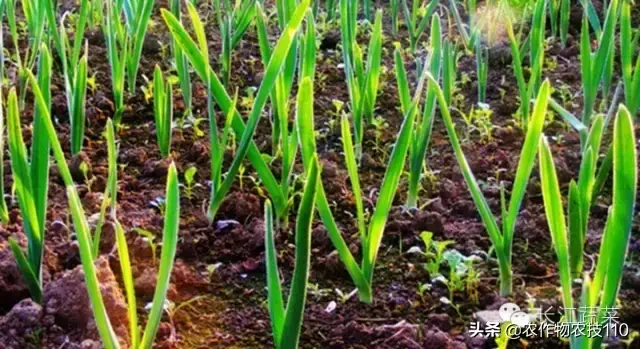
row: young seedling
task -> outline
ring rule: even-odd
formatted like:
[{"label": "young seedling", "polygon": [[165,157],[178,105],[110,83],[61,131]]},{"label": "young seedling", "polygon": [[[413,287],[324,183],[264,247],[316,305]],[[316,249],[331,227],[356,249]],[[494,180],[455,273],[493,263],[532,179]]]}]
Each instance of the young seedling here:
[{"label": "young seedling", "polygon": [[635,38],[632,33],[631,14],[631,2],[625,1],[622,6],[620,24],[620,45],[621,51],[620,55],[622,75],[624,84],[625,99],[625,103],[631,115],[635,116],[640,106],[640,55],[637,55],[634,65],[633,59],[636,52],[637,44],[639,36],[636,33]]},{"label": "young seedling", "polygon": [[568,36],[569,28],[569,23],[571,7],[570,0],[561,0],[560,17],[560,35],[562,47],[566,46]]},{"label": "young seedling", "polygon": [[482,42],[478,37],[475,41],[475,54],[476,60],[477,82],[478,103],[485,103],[486,99],[486,91],[488,75],[488,65],[489,63],[488,48],[482,46]]},{"label": "young seedling", "polygon": [[[448,0],[448,8],[453,17],[455,21],[456,27],[463,42],[466,50],[472,50],[474,43],[474,39],[469,33],[469,28],[472,27],[464,23],[457,8],[457,4],[455,0]],[[469,13],[473,13],[473,11],[469,11]]]},{"label": "young seedling", "polygon": [[341,304],[345,304],[354,296],[357,291],[357,289],[352,290],[354,291],[349,292],[345,292],[338,288],[335,288],[334,291],[337,296],[338,296],[338,300]]},{"label": "young seedling", "polygon": [[129,47],[126,57],[126,68],[129,92],[132,93],[135,91],[137,75],[144,42],[148,25],[155,2],[155,0],[123,0],[122,8],[117,10],[124,12],[125,22],[126,27],[124,32],[125,42]]},{"label": "young seedling", "polygon": [[155,0],[123,0],[113,2],[109,1],[106,3],[105,24],[103,28],[107,49],[107,57],[111,67],[112,88],[115,107],[114,122],[118,127],[124,110],[124,102],[125,82],[128,86],[128,91],[131,95],[135,92],[136,82],[142,51],[147,29],[155,2]]},{"label": "young seedling", "polygon": [[457,53],[455,45],[451,43],[448,39],[445,39],[443,45],[443,52],[442,59],[443,57],[442,70],[442,79],[443,91],[446,102],[452,104],[452,94],[455,89],[456,82],[457,76]]},{"label": "young seedling", "polygon": [[[170,278],[174,262],[177,246],[180,210],[179,203],[179,194],[177,172],[173,162],[169,169],[166,192],[167,202],[167,208],[164,220],[164,226],[162,242],[162,248],[156,286],[147,322],[142,335],[138,326],[137,316],[136,299],[128,249],[125,234],[120,224],[116,219],[116,241],[127,301],[130,330],[130,342],[132,348],[151,348],[159,327],[161,318],[166,304]],[[92,304],[95,316],[97,306]],[[107,322],[106,327],[111,327]],[[85,274],[88,271],[85,266]],[[103,301],[99,299],[95,303]],[[103,341],[105,336],[101,334]],[[88,287],[90,292],[94,291]],[[76,221],[74,216],[74,226]]]},{"label": "young seedling", "polygon": [[422,232],[420,236],[425,246],[425,251],[422,253],[429,259],[425,262],[424,267],[429,273],[430,277],[434,278],[441,274],[440,268],[444,260],[443,255],[447,247],[455,243],[455,242],[450,240],[444,241],[437,241],[433,240],[433,232]]},{"label": "young seedling", "polygon": [[[6,11],[9,32],[13,43],[17,66],[21,68],[19,72],[20,94],[20,107],[23,106],[26,95],[26,87],[25,89],[26,76],[22,74],[22,68],[31,69],[36,65],[40,51],[40,47],[47,42],[49,35],[53,40],[56,47],[59,51],[61,46],[59,33],[56,27],[57,2],[53,1],[39,0],[28,0],[20,1],[20,7],[17,7],[17,0],[7,0],[0,3],[2,12]],[[19,31],[23,29],[23,24],[26,30],[27,36],[26,40],[27,46],[26,50],[21,50],[19,43],[21,39]],[[16,8],[21,8],[23,12],[23,17],[19,19],[16,15]],[[20,55],[24,52],[24,58]]]},{"label": "young seedling", "polygon": [[507,32],[511,49],[514,75],[515,75],[520,95],[520,123],[523,129],[528,128],[531,100],[535,98],[535,93],[539,90],[542,74],[544,58],[545,5],[547,1],[538,1],[535,6],[534,14],[532,20],[532,28],[531,35],[528,42],[529,46],[529,57],[531,68],[531,73],[527,82],[525,79],[522,64],[524,57],[521,50],[522,42],[521,44],[520,36],[515,34],[512,25],[511,20],[507,17]]},{"label": "young seedling", "polygon": [[[346,115],[342,118],[342,133],[343,149],[353,193],[356,202],[357,222],[363,253],[362,266],[357,263],[346,243],[334,218],[322,183],[318,183],[318,212],[338,253],[339,257],[344,264],[358,290],[360,300],[370,304],[373,300],[372,290],[373,272],[388,215],[397,190],[410,144],[415,116],[415,109],[422,92],[426,74],[424,73],[413,100],[413,105],[405,115],[404,121],[390,157],[374,211],[367,224],[365,217],[364,207],[357,169],[356,158],[348,119]],[[313,158],[316,153],[313,107],[313,86],[310,79],[304,79],[300,87],[299,92],[296,120],[296,124],[304,167],[308,170],[312,165]]]},{"label": "young seedling", "polygon": [[419,296],[422,300],[424,303],[424,297],[427,292],[431,290],[432,286],[431,283],[420,283],[419,281],[418,286],[418,290],[417,292]]},{"label": "young seedling", "polygon": [[[0,33],[0,222],[7,223],[9,219],[9,213],[5,199],[4,186],[4,169],[5,135],[5,121],[4,110],[5,108],[1,107],[5,105],[3,92],[4,90],[4,49],[3,34],[1,30]],[[0,20],[3,18],[4,9],[0,9]]]},{"label": "young seedling", "polygon": [[[183,97],[183,101],[186,109],[183,117],[191,118],[193,114],[192,105],[192,91],[191,80],[188,63],[186,55],[182,51],[182,47],[172,40],[171,45],[175,67],[179,82],[181,92]],[[170,0],[170,12],[181,22],[181,11],[180,0]]]},{"label": "young seedling", "polygon": [[[412,136],[413,140],[409,153],[410,162],[409,181],[409,186],[406,204],[408,208],[416,208],[418,203],[418,195],[428,146],[430,139],[433,122],[433,116],[435,112],[435,93],[433,89],[428,89],[421,112],[417,113],[420,108],[416,107],[416,122]],[[431,25],[430,54],[421,69],[430,72],[434,77],[439,78],[441,70],[442,58],[442,49],[441,40],[440,21],[438,16],[434,16]],[[400,97],[402,114],[406,114],[411,107],[411,99],[409,85],[406,71],[404,67],[404,62],[399,48],[396,48],[395,57],[396,79],[398,83],[398,89]]]},{"label": "young seedling", "polygon": [[[577,213],[569,212],[569,217],[565,217],[559,184],[550,148],[545,138],[540,141],[539,148],[540,174],[545,212],[558,262],[563,305],[566,310],[564,320],[568,323],[582,318],[575,310],[579,303],[580,309],[596,309],[596,317],[588,320],[590,324],[602,324],[608,310],[615,306],[628,249],[637,191],[637,162],[633,121],[625,106],[620,106],[614,125],[613,138],[613,191],[612,202],[603,233],[599,256],[592,276],[585,272],[582,281],[582,290],[579,301],[574,301],[573,294],[570,245],[567,239],[573,234],[567,231],[567,218],[570,225]],[[571,348],[589,349],[601,347],[602,338],[590,338],[586,336],[580,336],[573,333],[569,340]]]},{"label": "young seedling", "polygon": [[103,4],[101,0],[90,0],[90,6],[89,13],[87,19],[89,27],[93,30],[99,29],[97,28],[104,23],[104,13]]},{"label": "young seedling", "polygon": [[[294,42],[287,57],[284,67],[277,78],[275,86],[271,94],[273,120],[272,121],[272,154],[273,160],[281,156],[282,166],[280,181],[281,192],[290,203],[290,198],[292,187],[291,183],[294,164],[297,152],[297,135],[295,127],[290,131],[289,126],[289,110],[291,90],[294,82],[297,63],[300,59],[299,83],[306,78],[313,80],[315,72],[316,50],[316,42],[314,20],[310,13],[307,17],[306,30],[299,43]],[[260,6],[258,6],[256,20],[260,48],[263,64],[268,64],[272,54],[272,48],[269,40],[266,23],[266,18]],[[286,222],[288,215],[288,210],[283,212],[277,212],[278,219]]]},{"label": "young seedling", "polygon": [[[559,33],[559,22],[560,10],[562,5],[560,0],[550,0],[548,8],[549,11],[548,16],[550,20],[550,33],[553,37],[557,37]],[[562,45],[564,46],[564,42]]]},{"label": "young seedling", "polygon": [[317,189],[320,182],[319,176],[320,172],[317,159],[315,157],[307,174],[306,182],[297,216],[295,240],[295,263],[288,302],[285,304],[283,300],[282,287],[277,264],[277,252],[275,248],[272,206],[268,200],[265,205],[265,242],[268,295],[268,304],[275,346],[279,349],[292,349],[297,348],[302,324],[308,285],[311,250],[311,227],[314,215]]},{"label": "young seedling", "polygon": [[143,238],[144,241],[148,244],[152,254],[152,262],[154,266],[156,264],[157,252],[157,248],[158,246],[156,242],[156,235],[152,232],[151,231],[140,228],[135,228],[134,231]]},{"label": "young seedling", "polygon": [[453,304],[455,292],[460,292],[464,291],[464,278],[468,270],[468,266],[465,262],[466,257],[456,250],[448,250],[443,253],[443,257],[446,261],[449,268],[449,272],[445,282],[449,292],[449,299]]},{"label": "young seedling", "polygon": [[475,131],[479,134],[481,141],[490,141],[492,138],[492,132],[494,124],[492,122],[493,111],[491,110],[489,105],[483,103],[479,103],[478,108],[472,106],[470,111],[466,113],[453,107],[460,115],[465,123],[465,136],[462,141],[467,141],[470,137],[471,133]]},{"label": "young seedling", "polygon": [[569,226],[570,235],[571,267],[574,277],[579,277],[582,272],[582,264],[583,246],[586,241],[586,234],[589,220],[590,210],[603,190],[613,165],[613,147],[609,145],[603,159],[598,167],[602,137],[616,113],[615,106],[620,89],[619,85],[613,98],[613,102],[605,118],[599,114],[592,118],[590,126],[584,124],[574,115],[565,109],[552,99],[550,99],[550,105],[560,116],[578,132],[583,143],[581,145],[581,162],[577,181],[572,180],[570,186],[568,208],[570,215],[575,218]]},{"label": "young seedling", "polygon": [[18,100],[15,88],[10,90],[7,102],[7,117],[9,149],[14,185],[23,222],[24,233],[27,239],[27,248],[25,255],[15,239],[9,238],[10,246],[15,257],[20,271],[33,299],[37,302],[41,302],[42,290],[42,261],[44,250],[44,239],[49,183],[49,162],[50,146],[45,129],[48,121],[51,96],[50,91],[50,83],[52,63],[47,47],[43,45],[41,49],[38,64],[38,79],[33,78],[35,84],[42,92],[42,103],[36,106],[33,123],[33,133],[31,147],[31,157],[29,157],[22,135]]},{"label": "young seedling", "polygon": [[435,88],[438,101],[447,132],[463,175],[492,243],[498,258],[500,287],[500,294],[505,297],[512,293],[512,271],[511,264],[513,235],[515,230],[516,219],[527,187],[527,183],[533,168],[539,140],[542,134],[550,91],[550,85],[547,80],[543,83],[536,100],[525,138],[511,193],[511,197],[507,207],[504,185],[500,186],[501,198],[501,207],[502,227],[499,226],[483,194],[463,153],[448,106],[443,93],[436,80],[429,75],[430,82]]},{"label": "young seedling", "polygon": [[102,27],[104,33],[107,55],[110,66],[110,71],[113,99],[115,112],[114,113],[114,125],[119,126],[121,118],[125,108],[124,104],[126,76],[126,62],[128,55],[128,37],[121,35],[124,29],[120,20],[119,12],[120,8],[115,8],[119,2],[107,1],[104,25]]},{"label": "young seedling", "polygon": [[336,11],[336,0],[327,0],[326,3],[326,9],[327,17],[327,21],[330,22],[334,19]]},{"label": "young seedling", "polygon": [[439,16],[433,16],[437,5],[439,1],[432,0],[427,4],[422,0],[411,0],[411,10],[407,3],[408,0],[402,0],[403,11],[405,23],[409,33],[410,47],[412,55],[416,53],[417,45],[429,22],[429,19],[435,20]]},{"label": "young seedling", "polygon": [[233,49],[237,46],[256,15],[256,7],[261,6],[254,0],[246,0],[236,1],[234,6],[229,0],[213,0],[213,2],[220,32],[222,44],[221,57],[221,72],[223,85],[228,87],[231,71],[231,60]]},{"label": "young seedling", "polygon": [[340,17],[344,68],[350,99],[350,109],[353,122],[355,141],[355,150],[356,158],[360,160],[362,153],[362,144],[364,136],[364,122],[371,123],[373,118],[379,83],[381,68],[382,36],[382,11],[378,9],[374,23],[367,52],[367,59],[365,64],[363,50],[357,42],[358,23],[357,19],[358,1],[341,0],[340,5],[341,19]]},{"label": "young seedling", "polygon": [[[104,304],[94,263],[94,256],[92,249],[99,241],[92,241],[88,222],[53,124],[45,96],[40,87],[39,82],[28,69],[23,72],[27,78],[32,90],[37,108],[42,111],[42,134],[47,136],[62,179],[66,187],[70,210],[79,246],[81,263],[85,276],[85,282],[97,328],[104,347],[110,349],[121,347],[111,324]],[[116,225],[116,242],[121,264],[123,280],[127,297],[131,340],[131,348],[147,349],[151,348],[159,326],[164,307],[177,246],[177,236],[179,224],[179,193],[176,167],[172,163],[168,172],[166,196],[166,208],[161,257],[155,293],[142,339],[138,326],[132,275],[124,233],[116,218],[112,216]],[[14,126],[19,130],[19,119],[14,112]],[[49,57],[45,46],[41,57]],[[21,165],[21,172],[26,172],[26,166]],[[14,91],[12,99],[17,102]],[[20,153],[26,153],[24,146]]]},{"label": "young seedling", "polygon": [[392,35],[393,35],[395,39],[398,35],[399,24],[398,20],[399,12],[399,8],[398,8],[400,0],[391,0],[390,7],[391,5],[391,9],[392,29]]},{"label": "young seedling", "polygon": [[605,18],[604,28],[597,41],[598,45],[594,53],[591,49],[591,40],[587,17],[583,18],[580,42],[580,55],[583,96],[583,110],[581,122],[585,125],[590,125],[598,91],[607,74],[608,61],[611,61],[611,51],[612,51],[618,16],[618,8],[619,0],[611,0]]},{"label": "young seedling", "polygon": [[112,217],[115,217],[116,211],[117,193],[118,189],[117,184],[117,178],[118,166],[117,162],[118,150],[115,141],[115,132],[113,123],[111,119],[108,118],[105,131],[105,137],[107,142],[108,162],[108,171],[107,184],[104,191],[100,211],[99,218],[94,232],[93,243],[93,258],[97,259],[99,255],[102,228],[107,214],[107,210],[109,210],[108,214]]},{"label": "young seedling", "polygon": [[71,131],[71,153],[75,154],[81,151],[84,138],[86,119],[85,114],[85,109],[87,89],[87,73],[88,45],[85,44],[84,56],[80,57],[86,23],[86,18],[89,8],[87,0],[82,0],[78,15],[74,37],[73,46],[70,45],[69,40],[64,24],[65,15],[60,22],[60,46],[59,51],[62,63],[65,86]]},{"label": "young seedling", "polygon": [[[170,12],[163,10],[162,15],[170,31],[173,38],[182,48],[196,72],[208,87],[210,115],[212,114],[213,100],[221,108],[224,114],[229,116],[229,123],[239,140],[237,149],[233,160],[224,180],[218,177],[218,171],[212,171],[212,193],[208,211],[208,218],[212,221],[215,215],[231,186],[245,157],[248,157],[269,193],[277,213],[288,210],[288,200],[282,192],[281,188],[252,139],[264,107],[276,83],[277,78],[284,65],[285,60],[309,7],[309,0],[303,0],[295,9],[287,25],[274,49],[268,64],[265,70],[265,74],[257,93],[246,125],[219,79],[209,65],[208,49],[204,27],[193,5],[188,4],[188,10],[194,29],[197,42],[192,39],[183,26]],[[221,155],[227,145],[222,145],[218,137],[217,129],[212,129],[211,136],[212,147],[212,166],[218,166],[217,161],[223,158],[213,156],[216,151]],[[215,125],[214,121],[209,125]]]},{"label": "young seedling", "polygon": [[191,199],[193,195],[193,190],[196,185],[199,185],[196,183],[194,183],[194,177],[197,171],[196,167],[190,167],[185,171],[184,175],[185,185],[184,183],[185,196],[189,199]]},{"label": "young seedling", "polygon": [[154,72],[153,88],[154,115],[156,130],[156,134],[159,150],[163,157],[168,157],[170,153],[173,118],[173,97],[172,84],[164,79],[163,74],[159,66],[156,65]]}]

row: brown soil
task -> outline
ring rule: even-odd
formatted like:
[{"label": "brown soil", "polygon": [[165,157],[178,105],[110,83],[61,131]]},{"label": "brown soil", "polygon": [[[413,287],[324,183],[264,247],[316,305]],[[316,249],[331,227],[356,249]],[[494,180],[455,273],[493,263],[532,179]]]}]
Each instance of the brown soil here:
[{"label": "brown soil", "polygon": [[[425,208],[412,211],[403,210],[407,184],[403,178],[385,232],[374,279],[375,303],[370,305],[359,303],[356,296],[342,303],[334,289],[348,293],[354,288],[318,218],[313,227],[311,281],[319,290],[309,292],[301,339],[303,348],[493,348],[493,341],[470,337],[467,330],[476,310],[495,309],[507,300],[498,296],[496,260],[485,255],[492,245],[468,192],[438,113],[426,162],[436,179],[425,183],[420,199]],[[198,134],[194,128],[174,129],[171,157],[181,174],[191,166],[197,167],[196,181],[200,184],[189,198],[182,195],[179,247],[169,298],[178,307],[172,317],[165,316],[156,341],[159,348],[259,348],[273,346],[267,309],[264,258],[263,192],[249,177],[257,178],[249,163],[242,184],[237,180],[212,225],[202,210],[208,197],[209,153],[206,121],[199,126],[205,134]],[[19,208],[12,203],[9,224],[0,226],[0,335],[0,348],[89,348],[100,347],[82,281],[78,249],[69,217],[64,187],[53,168],[49,195],[45,263],[45,301],[42,306],[32,303],[5,240],[12,235],[24,244]],[[161,158],[156,142],[152,108],[139,88],[135,95],[129,96],[120,134],[118,213],[130,245],[140,315],[152,296],[156,271],[151,246],[133,230],[140,227],[161,236],[163,217],[151,201],[163,196],[169,160]],[[465,154],[494,212],[499,212],[498,179],[510,189],[524,136],[512,117],[519,105],[507,44],[500,42],[491,47],[487,99],[493,110],[492,127],[484,138],[474,131],[462,139]],[[359,256],[357,229],[351,215],[355,208],[341,152],[339,127],[331,128],[334,108],[332,100],[348,101],[343,71],[336,66],[342,61],[336,24],[330,24],[320,34],[315,89],[315,120],[325,188],[342,232],[354,255]],[[537,169],[535,169],[518,219],[514,244],[514,300],[524,307],[528,293],[543,305],[560,306],[555,259],[542,204]],[[106,145],[101,134],[107,118],[114,114],[104,39],[100,31],[88,33],[90,74],[95,74],[97,90],[89,92],[87,103],[88,127],[82,159],[92,166],[89,182],[76,175],[82,200],[88,215],[98,212],[107,175]],[[421,246],[420,232],[432,231],[436,240],[455,240],[453,247],[466,255],[477,254],[484,260],[475,267],[481,272],[477,303],[467,293],[455,293],[454,302],[460,313],[440,300],[448,291],[438,284],[420,296],[417,284],[431,281],[420,257],[405,253],[411,246]],[[389,124],[376,145],[373,128],[367,131],[360,179],[367,198],[367,209],[372,209],[385,169],[385,163],[402,120],[393,68],[393,40],[389,21],[385,25],[384,66],[376,113]],[[565,105],[575,113],[581,108],[578,45],[573,38],[566,49],[551,41],[545,75],[558,90],[563,84],[575,97]],[[108,224],[101,243],[103,291],[114,327],[127,331],[117,255],[112,253],[114,236]],[[545,132],[550,139],[560,179],[565,186],[576,176],[580,159],[578,135],[551,114]],[[633,228],[629,263],[621,290],[620,320],[640,332],[639,224],[637,218]],[[246,88],[260,85],[263,70],[255,33],[251,30],[234,52],[230,92],[238,88],[242,97]],[[150,77],[155,64],[169,70],[168,37],[162,20],[156,12],[140,65],[139,87],[144,84],[143,75]],[[476,101],[475,57],[462,56],[458,65],[460,83],[456,96],[467,111]],[[58,71],[53,78],[53,111],[62,145],[68,152],[69,130],[62,77]],[[607,191],[591,212],[587,253],[596,254],[610,199]],[[292,223],[276,235],[283,279],[288,286],[294,262]],[[266,112],[253,139],[264,153],[271,153],[270,128]],[[201,82],[194,77],[194,113],[206,120],[206,96]],[[566,345],[550,339],[510,342],[510,348],[550,348]],[[221,51],[217,26],[211,20],[207,27],[211,53]],[[22,112],[25,138],[30,140],[31,107]],[[12,185],[9,158],[5,153],[5,191],[9,193]],[[177,94],[176,115],[181,115],[184,105]],[[460,136],[467,127],[456,117]],[[404,28],[398,39],[408,44]],[[334,311],[325,310],[332,301],[337,303]],[[211,54],[213,67],[217,67],[217,54]],[[295,221],[295,209],[291,211],[290,223]],[[415,64],[410,64],[411,73],[415,76]],[[637,339],[630,347],[640,347]]]}]

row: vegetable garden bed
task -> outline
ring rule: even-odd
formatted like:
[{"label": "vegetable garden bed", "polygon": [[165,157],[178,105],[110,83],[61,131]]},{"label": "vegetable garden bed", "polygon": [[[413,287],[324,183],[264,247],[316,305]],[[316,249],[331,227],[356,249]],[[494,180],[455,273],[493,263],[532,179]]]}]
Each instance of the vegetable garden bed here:
[{"label": "vegetable garden bed", "polygon": [[0,348],[97,348],[101,347],[216,348],[399,348],[504,348],[601,347],[598,340],[547,338],[498,339],[473,335],[472,329],[488,311],[497,311],[506,303],[516,303],[522,310],[549,309],[554,322],[568,305],[615,309],[618,321],[628,326],[629,335],[604,341],[613,347],[640,347],[640,231],[636,192],[638,116],[640,69],[636,44],[640,15],[637,5],[617,0],[565,4],[540,0],[516,6],[507,2],[443,1],[414,6],[411,0],[386,2],[240,1],[189,2],[144,0],[59,2],[49,15],[47,1],[3,1],[2,121],[5,212],[0,210]]}]

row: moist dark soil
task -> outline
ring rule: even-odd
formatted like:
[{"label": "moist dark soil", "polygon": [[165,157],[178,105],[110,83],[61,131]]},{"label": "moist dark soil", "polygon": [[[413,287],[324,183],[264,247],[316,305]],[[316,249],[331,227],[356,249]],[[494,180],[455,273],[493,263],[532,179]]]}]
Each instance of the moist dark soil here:
[{"label": "moist dark soil", "polygon": [[[373,305],[359,302],[357,296],[343,297],[355,288],[335,251],[320,220],[316,217],[313,228],[311,276],[301,340],[303,348],[495,348],[494,340],[470,336],[469,327],[477,311],[497,308],[509,300],[523,307],[533,298],[539,307],[561,307],[555,258],[544,212],[537,169],[533,172],[517,223],[513,250],[514,294],[508,299],[498,296],[496,259],[486,254],[492,247],[458,166],[438,111],[426,163],[430,175],[423,179],[419,210],[405,209],[407,180],[403,177],[386,228],[375,272]],[[171,70],[168,32],[157,10],[145,43],[136,93],[127,97],[123,128],[119,130],[118,217],[127,233],[141,318],[153,295],[159,254],[135,229],[152,231],[160,242],[164,216],[153,202],[163,197],[169,163],[174,160],[180,174],[192,166],[197,169],[194,188],[189,196],[181,190],[181,214],[177,260],[169,293],[173,311],[163,317],[156,344],[157,348],[260,348],[273,346],[266,300],[263,205],[266,198],[248,161],[242,179],[236,180],[213,223],[208,222],[205,211],[209,193],[209,148],[205,90],[201,81],[193,75],[193,115],[203,121],[174,128],[171,157],[163,160],[157,147],[152,106],[140,87],[145,86],[156,64]],[[84,285],[78,249],[69,215],[64,187],[54,166],[49,191],[44,272],[44,303],[33,303],[6,242],[10,236],[25,244],[18,205],[10,200],[10,223],[0,227],[0,348],[100,348]],[[489,128],[466,126],[459,114],[453,113],[466,156],[494,213],[499,212],[499,181],[510,191],[524,136],[515,115],[520,104],[507,41],[501,38],[489,44],[490,62],[486,101],[492,112]],[[318,150],[323,169],[322,180],[343,235],[357,259],[360,254],[354,202],[344,162],[334,99],[348,103],[337,22],[318,26],[318,53],[314,103]],[[107,176],[106,144],[102,134],[107,118],[114,116],[109,68],[101,30],[88,30],[90,76],[97,82],[86,98],[88,126],[83,153],[69,158],[87,215],[98,213]],[[385,120],[384,129],[367,128],[360,172],[366,209],[372,212],[395,138],[402,122],[393,65],[394,40],[408,47],[407,30],[402,26],[398,37],[391,36],[391,20],[385,20],[384,65],[375,115]],[[420,295],[418,285],[429,283],[432,278],[423,266],[425,258],[406,252],[413,246],[423,247],[419,234],[430,230],[437,241],[454,240],[450,248],[480,257],[474,268],[480,273],[477,285],[468,292],[455,292],[452,303],[442,302],[448,295],[447,288],[435,281],[433,287]],[[544,75],[556,89],[553,95],[575,114],[581,109],[579,50],[575,39],[570,36],[567,47],[560,47],[558,39],[548,40]],[[123,335],[122,344],[127,345],[126,307],[111,224],[105,226],[98,265],[103,296],[116,332]],[[230,93],[239,89],[241,110],[247,114],[250,107],[247,89],[259,86],[263,71],[255,32],[251,28],[233,53]],[[544,131],[550,141],[564,193],[570,180],[576,178],[580,160],[578,135],[550,110]],[[640,228],[635,215],[627,268],[620,292],[620,321],[640,332]],[[463,53],[458,62],[458,80],[453,106],[467,113],[477,102],[475,57]],[[588,231],[586,269],[593,268],[611,197],[607,188],[593,208]],[[287,226],[281,227],[276,235],[280,269],[285,286],[289,284],[294,262],[294,226],[297,200]],[[68,155],[69,125],[62,77],[57,64],[52,87],[52,108],[60,141]],[[271,154],[271,128],[266,109],[253,139],[264,154]],[[218,53],[221,49],[217,26],[210,15],[206,25],[213,67],[218,70]],[[567,343],[548,338],[509,342],[509,348],[544,348],[567,347]],[[25,140],[31,139],[32,104],[29,97],[22,115]],[[420,48],[414,57],[405,57],[413,81],[417,72],[413,59],[422,59],[428,54]],[[9,158],[5,153],[5,192],[10,193],[12,183]],[[180,94],[176,93],[176,117],[185,111]],[[83,161],[91,166],[87,177],[78,169]],[[198,11],[205,15],[211,10],[202,2]],[[280,165],[275,160],[272,169],[277,175]],[[301,163],[296,164],[296,173],[302,172]],[[580,23],[571,25],[575,34]],[[637,339],[629,347],[640,347]]]}]

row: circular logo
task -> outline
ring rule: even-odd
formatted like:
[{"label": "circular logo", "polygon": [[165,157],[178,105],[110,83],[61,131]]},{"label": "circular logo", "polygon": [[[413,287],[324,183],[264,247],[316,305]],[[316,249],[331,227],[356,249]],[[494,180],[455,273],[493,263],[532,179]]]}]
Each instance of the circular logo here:
[{"label": "circular logo", "polygon": [[505,303],[500,307],[499,311],[499,315],[501,319],[503,322],[507,321],[511,321],[511,318],[514,313],[519,312],[521,311],[520,307],[517,304],[513,303]]},{"label": "circular logo", "polygon": [[530,321],[529,316],[528,314],[522,311],[517,311],[512,314],[510,319],[511,323],[512,323],[520,327],[524,327],[528,325]]}]

